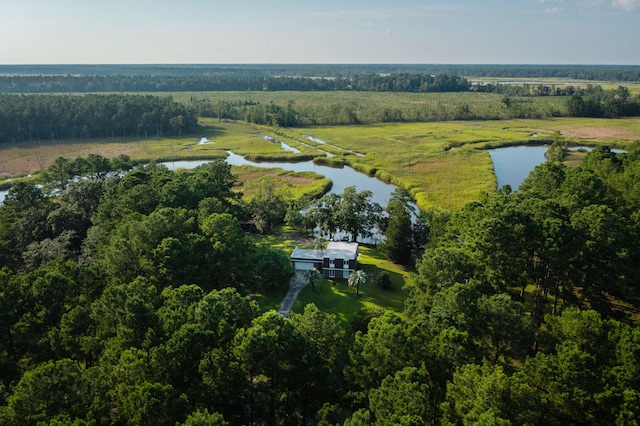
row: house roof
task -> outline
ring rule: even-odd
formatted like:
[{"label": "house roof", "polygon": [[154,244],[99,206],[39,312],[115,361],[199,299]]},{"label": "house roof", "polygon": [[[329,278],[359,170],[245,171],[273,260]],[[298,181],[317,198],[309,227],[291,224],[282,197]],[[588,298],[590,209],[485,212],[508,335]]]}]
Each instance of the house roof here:
[{"label": "house roof", "polygon": [[329,242],[325,250],[315,250],[295,248],[290,257],[291,259],[322,262],[323,258],[336,259],[357,259],[358,249],[358,244],[349,242]]},{"label": "house roof", "polygon": [[296,247],[290,257],[291,259],[295,259],[311,261],[316,261],[321,262],[324,256],[324,250],[319,250],[301,249]]},{"label": "house roof", "polygon": [[358,244],[351,242],[329,242],[324,252],[324,256],[333,259],[356,259],[358,251]]}]

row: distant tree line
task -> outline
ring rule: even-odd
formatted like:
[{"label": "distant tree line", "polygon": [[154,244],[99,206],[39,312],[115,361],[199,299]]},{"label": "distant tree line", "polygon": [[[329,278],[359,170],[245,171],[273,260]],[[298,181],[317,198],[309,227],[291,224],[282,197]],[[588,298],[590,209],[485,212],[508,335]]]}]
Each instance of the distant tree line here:
[{"label": "distant tree line", "polygon": [[[198,116],[247,121],[256,124],[284,127],[325,124],[357,124],[363,122],[423,121],[478,118],[478,114],[472,115],[468,105],[461,105],[450,111],[444,111],[440,116],[418,115],[411,111],[399,109],[379,108],[373,117],[363,117],[356,103],[343,103],[319,108],[297,105],[291,100],[284,106],[273,102],[263,103],[250,100],[226,101],[205,99],[184,103],[174,102],[172,98],[147,95],[104,94],[16,95],[0,94],[0,142],[16,142],[40,140],[67,140],[98,137],[141,138],[186,134],[196,130]],[[568,108],[564,112],[554,109],[545,114],[554,116],[603,117],[610,118],[640,115],[640,95],[631,95],[627,88],[621,86],[614,90],[607,91],[596,85],[583,88],[572,86],[555,87],[540,85],[488,85],[472,87],[476,91],[493,91],[504,94],[501,118],[510,117],[527,118],[532,114],[528,99],[534,96],[565,96]],[[348,90],[416,92],[466,91],[471,87],[465,79],[443,75],[433,76],[420,76],[407,74],[390,77],[374,76],[351,79],[354,85],[344,86]],[[315,84],[336,84],[328,79],[272,79],[280,84],[285,81]]]},{"label": "distant tree line", "polygon": [[361,76],[330,78],[251,76],[228,76],[224,75],[204,76],[78,76],[63,75],[9,76],[0,77],[0,93],[58,93],[81,92],[172,92],[195,91],[322,91],[345,90],[397,92],[453,92],[469,90],[470,84],[465,78],[450,75],[404,74],[382,75],[372,74]]},{"label": "distant tree line", "polygon": [[503,101],[507,107],[516,100],[511,97],[546,96],[568,96],[568,115],[578,117],[588,117],[611,118],[626,116],[635,116],[640,115],[640,96],[632,96],[628,88],[621,86],[613,90],[605,90],[599,85],[588,85],[586,88],[572,85],[559,85],[505,84],[493,83],[474,86],[473,90],[481,92],[505,94]]},{"label": "distant tree line", "polygon": [[59,76],[63,75],[84,76],[174,76],[178,77],[195,76],[269,77],[285,76],[298,77],[322,77],[329,78],[373,75],[410,74],[443,75],[506,78],[558,78],[597,81],[640,81],[640,66],[636,65],[532,65],[522,64],[516,65],[494,64],[193,64],[171,65],[148,64],[74,65],[62,64],[60,65],[0,65],[0,75]]},{"label": "distant tree line", "polygon": [[115,94],[105,95],[89,94],[84,96],[68,95],[53,96],[49,95],[0,95],[0,142],[14,141],[49,140],[103,137],[145,137],[169,135],[177,135],[194,131],[197,125],[197,118],[190,108],[174,101],[169,97],[146,96]]},{"label": "distant tree line", "polygon": [[[604,117],[609,118],[640,115],[640,95],[631,95],[628,89],[621,86],[617,89],[606,91],[600,86],[590,86],[586,88],[571,86],[558,87],[542,86],[532,86],[491,85],[478,91],[488,91],[503,94],[501,109],[483,115],[481,111],[472,112],[469,104],[462,104],[455,106],[439,106],[440,110],[431,110],[429,114],[420,115],[410,108],[374,108],[374,113],[367,116],[363,116],[361,106],[356,103],[345,103],[323,108],[313,108],[297,105],[291,100],[286,106],[272,102],[266,104],[249,100],[228,101],[207,99],[201,100],[193,100],[192,104],[200,116],[213,118],[245,120],[251,123],[284,127],[312,125],[331,125],[354,124],[373,122],[429,121],[517,118],[538,118],[549,116]],[[531,98],[542,96],[561,96],[566,108],[550,108],[546,110],[537,109]]]}]

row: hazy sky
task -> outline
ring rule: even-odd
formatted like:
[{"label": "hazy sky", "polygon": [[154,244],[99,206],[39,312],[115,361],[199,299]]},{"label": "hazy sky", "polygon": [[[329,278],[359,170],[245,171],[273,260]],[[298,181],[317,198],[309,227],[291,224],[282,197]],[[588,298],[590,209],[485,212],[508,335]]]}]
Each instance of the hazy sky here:
[{"label": "hazy sky", "polygon": [[640,64],[640,0],[461,0],[452,2],[407,0],[85,0],[0,0],[0,64],[92,63],[485,63],[546,64]]}]

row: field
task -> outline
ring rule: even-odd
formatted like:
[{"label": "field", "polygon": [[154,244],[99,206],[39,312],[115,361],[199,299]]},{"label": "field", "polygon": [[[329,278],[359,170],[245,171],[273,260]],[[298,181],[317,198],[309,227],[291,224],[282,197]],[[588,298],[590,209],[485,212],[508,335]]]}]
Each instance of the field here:
[{"label": "field", "polygon": [[514,113],[513,108],[518,108],[519,113],[527,117],[544,117],[566,113],[566,98],[558,97],[536,97],[518,98],[510,111],[502,101],[504,96],[499,94],[466,92],[452,93],[400,93],[378,92],[290,92],[286,91],[266,92],[200,92],[152,93],[156,95],[171,96],[177,101],[187,103],[209,102],[215,104],[220,102],[273,104],[285,107],[291,102],[300,117],[300,121],[306,125],[311,125],[315,122],[332,123],[350,123],[355,119],[360,123],[414,121],[434,121],[449,120],[453,118],[496,119],[508,118]]},{"label": "field", "polygon": [[619,148],[627,148],[635,141],[640,141],[640,118],[615,120],[566,118],[551,118],[542,120],[459,121],[454,122],[382,124],[362,126],[320,127],[297,129],[298,134],[308,134],[345,149],[367,154],[363,157],[345,155],[345,161],[354,166],[376,171],[379,177],[410,190],[421,208],[438,207],[448,209],[457,209],[469,201],[477,199],[481,193],[494,190],[496,186],[492,163],[486,149],[509,145],[551,143],[553,131],[560,131],[570,144],[605,144]]}]

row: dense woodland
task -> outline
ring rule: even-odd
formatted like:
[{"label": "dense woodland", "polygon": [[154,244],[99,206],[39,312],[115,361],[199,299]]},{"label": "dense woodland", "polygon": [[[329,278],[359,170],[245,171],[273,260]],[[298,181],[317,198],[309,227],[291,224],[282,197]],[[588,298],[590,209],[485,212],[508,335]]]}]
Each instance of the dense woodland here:
[{"label": "dense woodland", "polygon": [[0,95],[0,142],[17,142],[47,140],[51,141],[107,137],[156,137],[193,132],[197,125],[197,119],[192,110],[168,97],[114,94],[110,95],[93,95],[84,96],[64,95]]},{"label": "dense woodland", "polygon": [[620,86],[617,90],[607,91],[603,90],[600,86],[591,86],[572,95],[568,103],[570,115],[580,117],[595,117],[614,118],[624,116],[636,116],[640,115],[640,96],[632,97],[627,88]]},{"label": "dense woodland", "polygon": [[[579,167],[568,168],[553,160],[535,168],[517,193],[506,187],[454,212],[416,212],[408,194],[398,191],[385,210],[352,188],[314,200],[290,200],[265,181],[251,201],[243,201],[229,165],[219,159],[190,171],[173,172],[160,165],[138,165],[125,156],[108,159],[95,154],[73,160],[59,158],[35,181],[16,182],[0,207],[0,423],[9,425],[244,424],[394,425],[541,424],[637,424],[640,417],[640,329],[638,325],[640,260],[640,148],[619,155],[601,146],[587,155]],[[340,231],[355,239],[370,236],[374,228],[385,231],[384,255],[401,264],[416,259],[416,273],[402,313],[364,308],[346,322],[311,305],[286,318],[257,304],[255,295],[287,286],[293,272],[287,253],[255,242],[240,226],[251,222],[258,232],[269,234],[284,220],[305,235],[318,228],[330,236]],[[152,137],[193,132],[198,114],[282,126],[306,124],[295,105],[193,102],[187,106],[159,96],[89,95],[0,95],[0,140],[13,142],[101,137]],[[157,81],[209,81],[262,82],[261,90],[278,90],[274,84],[350,82],[349,90],[422,91],[437,81],[435,75],[552,76],[640,81],[638,67],[446,66],[334,66],[313,66],[138,66],[128,74],[159,77]],[[622,88],[612,91],[529,85],[470,86],[462,77],[441,78],[441,83],[503,94],[505,109],[529,96],[566,96],[571,115],[595,117],[638,115],[640,100]],[[120,66],[43,66],[38,74],[59,73],[60,77],[30,77],[18,66],[1,66],[0,73],[19,75],[0,79],[37,85],[61,82],[125,82]]]},{"label": "dense woodland", "polygon": [[[0,341],[0,423],[9,425],[186,424],[458,425],[475,424],[637,424],[640,413],[640,329],[631,316],[637,318],[640,253],[640,149],[620,155],[599,147],[574,169],[552,161],[536,168],[517,193],[504,188],[454,213],[426,211],[415,280],[402,313],[363,309],[346,324],[312,305],[285,318],[273,311],[262,311],[250,294],[287,283],[292,270],[286,253],[250,242],[238,222],[260,212],[234,193],[235,179],[226,163],[218,161],[178,174],[158,165],[136,166],[123,156],[111,161],[95,155],[85,159],[59,160],[44,173],[41,186],[23,182],[11,188],[0,213]],[[347,192],[336,203],[320,199],[309,219],[281,211],[292,223],[304,219],[323,225],[323,208],[368,195]],[[406,228],[407,203],[399,195],[385,212],[388,228]],[[273,200],[267,185],[262,200]],[[349,226],[345,224],[326,225],[328,229]]]}]

